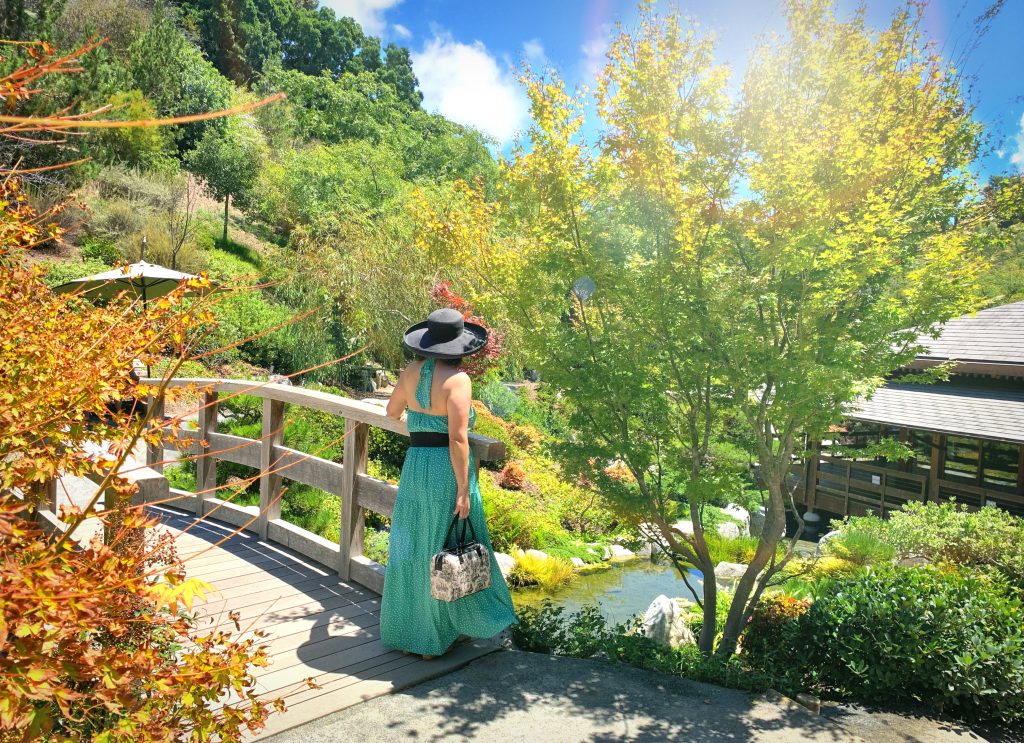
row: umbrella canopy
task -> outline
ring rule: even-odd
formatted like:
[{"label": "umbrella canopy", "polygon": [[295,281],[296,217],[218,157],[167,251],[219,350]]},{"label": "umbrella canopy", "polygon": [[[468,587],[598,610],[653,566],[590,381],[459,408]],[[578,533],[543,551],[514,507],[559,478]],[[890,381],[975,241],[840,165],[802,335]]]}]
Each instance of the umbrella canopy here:
[{"label": "umbrella canopy", "polygon": [[182,282],[197,277],[193,275],[142,261],[129,266],[75,279],[55,287],[53,291],[60,293],[80,292],[89,299],[111,299],[123,292],[134,293],[145,301],[163,296],[177,288]]}]

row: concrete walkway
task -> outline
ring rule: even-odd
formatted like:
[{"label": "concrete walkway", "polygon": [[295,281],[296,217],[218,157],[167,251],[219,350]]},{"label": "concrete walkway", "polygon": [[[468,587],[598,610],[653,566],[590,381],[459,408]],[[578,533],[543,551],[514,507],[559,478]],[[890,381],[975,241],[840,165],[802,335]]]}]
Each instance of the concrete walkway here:
[{"label": "concrete walkway", "polygon": [[435,742],[440,741],[500,741],[504,743],[556,743],[630,741],[720,741],[823,742],[870,741],[874,743],[959,743],[982,740],[965,729],[949,727],[932,720],[891,715],[878,716],[846,708],[835,708],[818,717],[786,699],[740,692],[601,661],[580,660],[504,650],[485,657],[454,673],[325,717],[268,739],[276,743],[311,743],[342,740]]}]

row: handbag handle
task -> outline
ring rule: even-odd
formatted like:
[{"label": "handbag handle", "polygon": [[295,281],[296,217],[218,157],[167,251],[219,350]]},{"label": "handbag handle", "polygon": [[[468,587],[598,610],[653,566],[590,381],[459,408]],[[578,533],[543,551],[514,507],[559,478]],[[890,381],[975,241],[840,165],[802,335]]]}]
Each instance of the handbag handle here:
[{"label": "handbag handle", "polygon": [[[474,528],[471,521],[468,517],[465,519],[461,519],[462,523],[461,535],[456,533],[456,540],[453,546],[456,548],[464,548],[468,543],[466,539],[467,524],[473,542],[477,541]],[[448,544],[457,524],[460,520],[458,516],[455,516],[452,521],[446,534],[442,547],[442,549],[447,549]]]}]

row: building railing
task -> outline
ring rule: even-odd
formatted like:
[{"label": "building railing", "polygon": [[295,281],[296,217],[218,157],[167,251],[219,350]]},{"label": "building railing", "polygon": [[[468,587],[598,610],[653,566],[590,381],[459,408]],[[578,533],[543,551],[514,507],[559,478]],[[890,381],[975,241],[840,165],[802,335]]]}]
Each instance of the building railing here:
[{"label": "building railing", "polygon": [[928,502],[944,502],[954,499],[972,509],[991,504],[1001,507],[1017,515],[1024,515],[1024,494],[991,488],[983,488],[942,477],[932,477],[930,473],[910,472],[881,465],[822,455],[794,465],[792,470],[803,480],[803,487],[797,488],[796,501],[812,509],[844,515],[861,515],[869,511],[883,516],[911,501]]}]

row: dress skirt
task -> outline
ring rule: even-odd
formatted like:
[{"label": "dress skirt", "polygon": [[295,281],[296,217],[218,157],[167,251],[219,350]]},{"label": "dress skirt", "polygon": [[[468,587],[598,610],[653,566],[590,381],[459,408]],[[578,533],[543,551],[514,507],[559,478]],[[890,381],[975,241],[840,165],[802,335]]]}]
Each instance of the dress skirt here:
[{"label": "dress skirt", "polygon": [[454,515],[457,486],[448,447],[414,447],[409,449],[402,470],[390,531],[389,554],[380,618],[381,641],[385,646],[417,654],[440,656],[461,635],[477,638],[490,638],[517,621],[510,594],[493,554],[474,466],[470,462],[470,519],[478,540],[491,554],[491,587],[452,602],[435,600],[431,595],[429,571],[431,558],[442,549],[445,537]]}]

